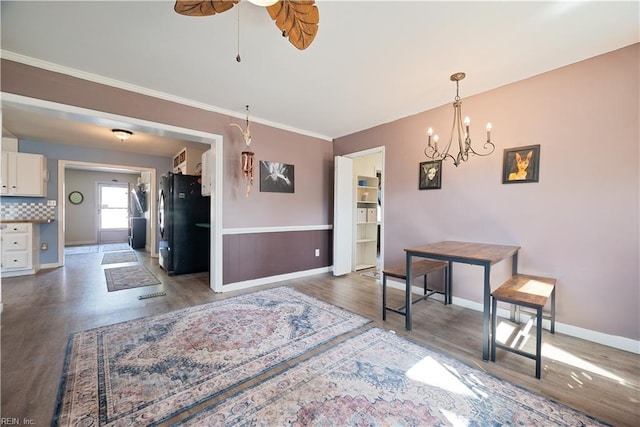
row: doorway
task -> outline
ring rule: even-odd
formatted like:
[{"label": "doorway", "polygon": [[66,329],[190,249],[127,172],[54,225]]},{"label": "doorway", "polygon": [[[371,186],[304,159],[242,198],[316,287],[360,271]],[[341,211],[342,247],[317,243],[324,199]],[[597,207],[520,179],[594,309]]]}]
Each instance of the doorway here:
[{"label": "doorway", "polygon": [[334,197],[333,252],[333,274],[337,276],[360,270],[369,269],[372,277],[377,277],[377,273],[384,268],[384,146],[335,157]]},{"label": "doorway", "polygon": [[97,183],[97,194],[98,206],[97,210],[98,218],[97,222],[98,226],[98,233],[97,238],[98,244],[105,243],[122,242],[126,242],[128,237],[129,209],[129,185],[126,183]]},{"label": "doorway", "polygon": [[[212,270],[210,277],[210,287],[216,292],[222,292],[223,271],[222,248],[223,163],[223,139],[221,135],[154,122],[93,110],[11,94],[3,94],[2,107],[25,109],[31,112],[65,120],[71,117],[75,120],[110,128],[124,128],[152,135],[164,136],[211,145],[212,159],[208,173],[212,176],[211,217],[210,221],[211,249],[210,263]],[[64,231],[66,203],[60,202],[57,221],[58,226],[55,235],[57,242],[57,259],[54,266],[64,266],[64,250],[65,244]],[[157,258],[156,207],[155,197],[150,197],[149,239],[151,256]],[[91,164],[83,161],[64,160],[58,159],[58,184],[57,198],[59,202],[65,199],[65,168],[67,164]],[[149,186],[155,192],[156,187],[156,169],[123,166],[124,168],[151,172]]]}]

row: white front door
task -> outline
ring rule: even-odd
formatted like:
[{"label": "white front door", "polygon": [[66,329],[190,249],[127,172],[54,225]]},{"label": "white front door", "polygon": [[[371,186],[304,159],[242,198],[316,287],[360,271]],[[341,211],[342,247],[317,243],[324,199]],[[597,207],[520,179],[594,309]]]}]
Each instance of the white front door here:
[{"label": "white front door", "polygon": [[98,183],[98,243],[119,242],[126,242],[128,238],[129,226],[129,183]]}]

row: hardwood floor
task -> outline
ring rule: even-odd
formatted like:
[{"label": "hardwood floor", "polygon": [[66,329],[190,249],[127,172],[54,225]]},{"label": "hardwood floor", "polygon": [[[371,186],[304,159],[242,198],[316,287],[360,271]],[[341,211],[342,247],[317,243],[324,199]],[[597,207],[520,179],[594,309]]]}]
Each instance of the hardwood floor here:
[{"label": "hardwood floor", "polygon": [[[97,253],[66,256],[67,264],[64,268],[41,271],[37,275],[3,279],[2,286],[4,308],[1,326],[1,416],[32,421],[32,425],[50,425],[64,361],[67,338],[70,333],[150,315],[164,313],[189,306],[254,291],[258,288],[215,295],[208,287],[208,273],[168,277],[159,267],[157,262],[138,250],[138,259],[162,281],[161,285],[107,293],[103,268],[117,265],[100,265],[103,253]],[[543,332],[543,371],[541,380],[535,380],[535,361],[514,354],[498,351],[496,363],[481,361],[481,313],[455,306],[445,306],[439,301],[430,299],[416,304],[413,311],[413,332],[404,331],[404,317],[388,312],[386,322],[381,321],[381,286],[373,279],[355,273],[341,277],[324,274],[263,286],[259,288],[288,285],[323,300],[361,314],[374,320],[373,325],[393,330],[399,334],[530,390],[587,413],[603,421],[620,426],[640,426],[640,356],[556,333]],[[392,304],[401,305],[404,293],[391,288],[388,293]],[[137,295],[166,291],[166,296],[138,300]]]}]

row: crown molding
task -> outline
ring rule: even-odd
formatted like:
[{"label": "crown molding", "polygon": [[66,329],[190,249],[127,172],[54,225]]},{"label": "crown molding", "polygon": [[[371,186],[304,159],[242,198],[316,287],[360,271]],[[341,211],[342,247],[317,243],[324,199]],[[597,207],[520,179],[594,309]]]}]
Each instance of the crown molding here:
[{"label": "crown molding", "polygon": [[[5,50],[0,50],[0,58],[77,78],[108,86],[117,88],[164,100],[240,119],[245,119],[245,113],[236,112],[200,102],[131,84],[99,75],[74,69],[50,62],[30,57]],[[331,142],[334,140],[328,136],[315,133],[252,116],[251,121],[275,128]]]}]

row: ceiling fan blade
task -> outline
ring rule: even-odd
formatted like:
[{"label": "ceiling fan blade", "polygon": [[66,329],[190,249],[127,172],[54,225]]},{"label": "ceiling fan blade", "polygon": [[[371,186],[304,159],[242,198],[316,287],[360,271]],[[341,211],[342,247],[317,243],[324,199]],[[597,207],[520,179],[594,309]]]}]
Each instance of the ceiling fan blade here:
[{"label": "ceiling fan blade", "polygon": [[319,13],[314,0],[282,0],[266,8],[270,16],[274,20],[276,25],[296,48],[300,50],[306,49],[313,41],[318,31]]},{"label": "ceiling fan blade", "polygon": [[182,0],[177,0],[174,6],[174,10],[179,14],[189,16],[208,16],[227,11],[241,0],[212,0],[204,1]]}]

